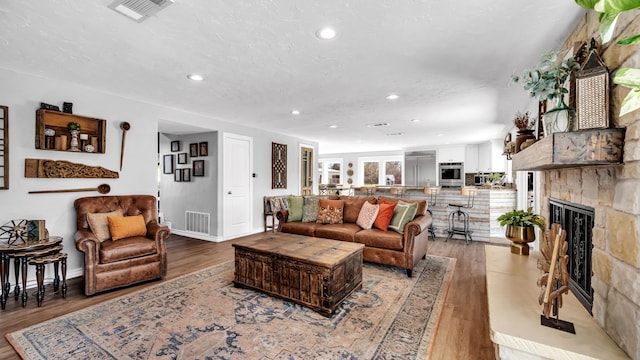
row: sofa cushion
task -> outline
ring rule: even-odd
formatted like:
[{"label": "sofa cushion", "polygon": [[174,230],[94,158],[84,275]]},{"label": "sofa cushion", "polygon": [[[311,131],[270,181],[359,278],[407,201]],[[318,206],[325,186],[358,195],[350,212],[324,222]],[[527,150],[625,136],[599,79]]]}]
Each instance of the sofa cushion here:
[{"label": "sofa cushion", "polygon": [[302,196],[288,196],[287,200],[288,204],[289,215],[287,219],[287,222],[301,221],[303,216],[303,200]]},{"label": "sofa cushion", "polygon": [[343,218],[344,200],[338,200],[320,199],[319,204],[320,208],[317,219],[316,223],[327,224],[334,224],[343,223]]},{"label": "sofa cushion", "polygon": [[417,209],[418,204],[414,202],[415,203],[407,203],[401,200],[399,200],[394,210],[393,216],[390,222],[388,228],[397,232],[403,235],[404,231],[405,225],[412,220],[415,216]]},{"label": "sofa cushion", "polygon": [[302,235],[314,237],[315,231],[316,223],[294,222],[287,222],[281,224],[281,231],[287,233],[297,234]]},{"label": "sofa cushion", "polygon": [[286,199],[282,197],[271,197],[269,200],[271,211],[275,213],[276,212],[280,210],[286,209],[288,208]]},{"label": "sofa cushion", "polygon": [[356,233],[362,230],[359,226],[353,223],[343,223],[341,224],[317,224],[315,231],[315,237],[325,238],[334,240],[354,242]]},{"label": "sofa cushion", "polygon": [[355,234],[355,242],[363,244],[368,247],[372,247],[393,250],[403,250],[403,235],[400,234],[394,231],[382,231],[378,229],[371,229],[367,230],[361,230]]},{"label": "sofa cushion", "polygon": [[343,222],[348,223],[356,223],[358,217],[362,207],[364,203],[368,201],[373,204],[377,203],[374,197],[358,196],[341,196],[340,199],[344,201]]},{"label": "sofa cushion", "polygon": [[371,229],[376,218],[379,210],[379,204],[372,204],[367,201],[363,205],[355,223],[363,229]]},{"label": "sofa cushion", "polygon": [[100,259],[100,263],[109,263],[143,256],[153,254],[157,252],[156,241],[140,236],[135,236],[133,237],[128,237],[117,241],[107,240],[102,243],[99,251]]},{"label": "sofa cushion", "polygon": [[398,201],[402,201],[408,203],[418,203],[417,211],[416,212],[416,216],[423,215],[425,215],[428,207],[427,201],[425,200],[409,199],[401,198],[397,198],[382,196],[378,197],[379,202],[383,201],[397,203]]},{"label": "sofa cushion", "polygon": [[393,211],[397,203],[392,203],[383,201],[379,203],[379,210],[376,218],[374,222],[373,227],[374,227],[383,231],[387,231],[388,226],[391,219],[393,215]]},{"label": "sofa cushion", "polygon": [[137,215],[133,216],[127,216],[123,217],[117,216],[108,216],[107,218],[109,225],[109,230],[113,241],[135,236],[145,236],[147,232],[146,224],[145,224],[143,215]]},{"label": "sofa cushion", "polygon": [[111,238],[111,235],[109,229],[109,224],[107,218],[109,216],[117,216],[122,217],[123,215],[122,211],[119,209],[111,212],[99,213],[87,213],[86,215],[88,224],[90,229],[100,242],[102,242]]},{"label": "sofa cushion", "polygon": [[303,209],[302,222],[316,222],[319,210],[319,198],[315,196],[305,196],[303,200]]}]

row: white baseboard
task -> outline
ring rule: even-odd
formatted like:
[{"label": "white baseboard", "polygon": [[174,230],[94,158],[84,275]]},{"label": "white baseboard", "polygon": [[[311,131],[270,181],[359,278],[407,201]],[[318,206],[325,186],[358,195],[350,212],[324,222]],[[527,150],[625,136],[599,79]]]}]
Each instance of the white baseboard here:
[{"label": "white baseboard", "polygon": [[233,239],[237,238],[237,237],[249,235],[257,233],[264,232],[264,228],[258,228],[249,233],[228,238],[221,237],[208,235],[177,229],[172,229],[170,233],[174,234],[194,238],[207,241],[218,242],[222,242]]}]

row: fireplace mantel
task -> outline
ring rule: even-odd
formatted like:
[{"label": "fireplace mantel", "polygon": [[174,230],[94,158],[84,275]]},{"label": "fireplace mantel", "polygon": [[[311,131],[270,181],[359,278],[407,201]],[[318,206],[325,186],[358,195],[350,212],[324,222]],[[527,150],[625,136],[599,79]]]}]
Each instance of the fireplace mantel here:
[{"label": "fireplace mantel", "polygon": [[508,247],[486,245],[485,249],[486,263],[486,280],[491,338],[496,347],[497,358],[502,360],[531,359],[598,359],[609,360],[629,358],[604,331],[571,293],[563,296],[563,306],[559,311],[559,319],[574,323],[576,335],[540,325],[540,316],[543,308],[537,303],[540,289],[536,284],[540,272],[535,265],[539,252],[534,252],[529,256],[511,254]]},{"label": "fireplace mantel", "polygon": [[623,160],[623,151],[625,132],[625,128],[612,128],[608,129],[595,129],[561,133],[554,133],[550,136],[542,139],[513,155],[513,170],[545,170],[586,166],[608,166],[622,164]]}]

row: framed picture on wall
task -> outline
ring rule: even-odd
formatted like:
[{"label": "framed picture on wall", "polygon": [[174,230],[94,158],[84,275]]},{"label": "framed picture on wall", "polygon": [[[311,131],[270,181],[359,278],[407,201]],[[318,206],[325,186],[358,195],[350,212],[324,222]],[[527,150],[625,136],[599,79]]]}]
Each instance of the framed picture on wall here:
[{"label": "framed picture on wall", "polygon": [[204,169],[205,163],[204,165],[204,160],[194,160],[193,163],[193,176],[196,177],[203,177],[204,175]]},{"label": "framed picture on wall", "polygon": [[191,169],[187,168],[181,169],[182,171],[182,181],[185,182],[190,182],[191,180]]},{"label": "framed picture on wall", "polygon": [[199,145],[199,156],[208,156],[208,142],[200,142]]},{"label": "framed picture on wall", "polygon": [[198,157],[198,143],[191,143],[190,146],[190,156],[193,157]]},{"label": "framed picture on wall", "polygon": [[163,158],[163,173],[166,174],[173,174],[174,172],[174,155],[170,154],[168,155],[164,155]]},{"label": "framed picture on wall", "polygon": [[187,153],[179,153],[177,163],[180,164],[187,164]]},{"label": "framed picture on wall", "polygon": [[174,172],[174,181],[177,182],[181,182],[182,180],[182,169],[176,169]]},{"label": "framed picture on wall", "polygon": [[180,150],[180,141],[171,141],[171,152],[179,152]]}]

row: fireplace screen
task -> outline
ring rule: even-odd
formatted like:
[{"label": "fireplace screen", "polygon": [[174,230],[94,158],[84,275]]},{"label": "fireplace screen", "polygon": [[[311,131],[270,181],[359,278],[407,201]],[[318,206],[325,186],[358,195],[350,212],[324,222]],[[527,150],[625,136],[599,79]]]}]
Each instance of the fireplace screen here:
[{"label": "fireplace screen", "polygon": [[593,208],[554,199],[550,199],[550,215],[551,223],[556,223],[560,224],[567,234],[567,241],[569,246],[568,251],[569,258],[568,269],[570,276],[570,289],[587,310],[591,313],[593,302],[593,291],[591,286],[592,266],[592,235],[594,212]]}]

